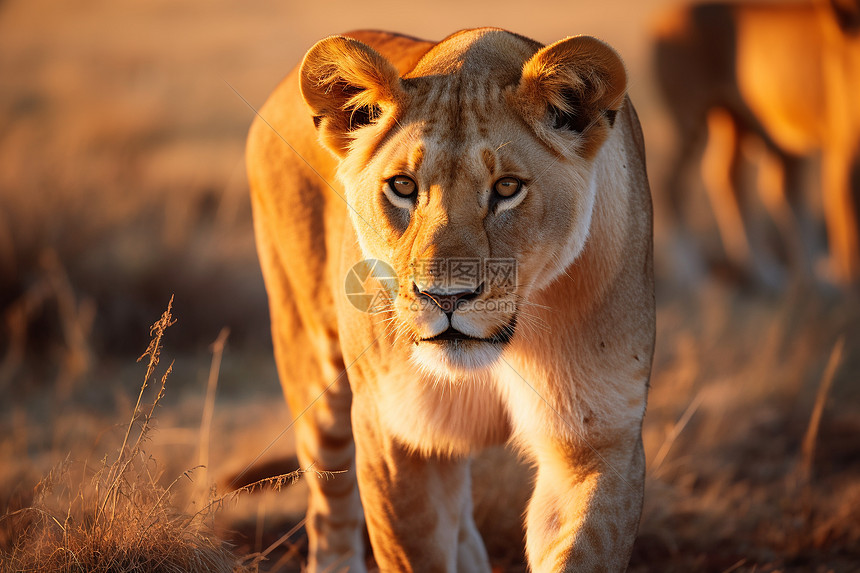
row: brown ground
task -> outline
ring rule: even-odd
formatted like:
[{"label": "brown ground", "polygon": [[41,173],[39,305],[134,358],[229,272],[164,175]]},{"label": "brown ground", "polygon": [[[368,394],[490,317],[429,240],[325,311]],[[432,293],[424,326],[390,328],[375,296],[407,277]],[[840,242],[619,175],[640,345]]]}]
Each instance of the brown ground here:
[{"label": "brown ground", "polygon": [[[576,32],[601,36],[619,49],[631,70],[631,92],[645,128],[654,193],[659,200],[672,138],[649,79],[647,22],[670,1],[532,2],[497,1],[491,6],[440,0],[419,12],[414,3],[287,2],[276,6],[210,1],[0,0],[0,334],[0,513],[31,504],[34,484],[70,454],[70,463],[82,472],[118,448],[146,367],[134,363],[148,343],[148,330],[174,292],[177,322],[165,335],[164,359],[176,360],[145,451],[157,461],[156,481],[168,483],[197,464],[201,417],[211,359],[209,347],[224,326],[232,329],[218,377],[208,475],[195,471],[195,484],[217,480],[221,489],[252,462],[254,477],[291,469],[292,440],[271,356],[264,290],[255,255],[242,156],[244,135],[253,115],[230,86],[256,106],[317,38],[348,29],[373,26],[436,39],[465,26],[498,25],[548,42]],[[644,432],[649,471],[645,511],[631,571],[860,571],[860,307],[856,295],[795,289],[766,295],[717,278],[694,290],[672,281],[661,214],[658,209],[658,347]],[[266,549],[301,519],[304,485],[301,481],[285,491],[247,494],[225,504],[216,517],[217,528],[236,542],[239,555]],[[478,492],[478,512],[499,570],[518,571],[520,535],[497,531],[518,514],[509,489],[523,478],[494,452],[476,470],[498,486]],[[298,570],[304,545],[301,529],[271,553],[262,570]],[[187,510],[196,490],[184,481],[175,492],[175,507]],[[9,518],[0,522],[0,551],[9,549],[17,536]],[[705,210],[697,219],[703,241],[713,243],[714,224]],[[820,393],[830,358],[836,367],[828,393]],[[809,425],[819,393],[822,412],[819,425]],[[802,448],[809,429],[813,450]]]}]

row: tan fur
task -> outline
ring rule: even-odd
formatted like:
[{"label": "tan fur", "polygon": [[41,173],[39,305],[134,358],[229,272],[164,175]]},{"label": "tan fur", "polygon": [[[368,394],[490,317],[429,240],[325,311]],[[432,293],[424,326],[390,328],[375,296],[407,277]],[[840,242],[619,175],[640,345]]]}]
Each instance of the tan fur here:
[{"label": "tan fur", "polygon": [[[483,447],[511,440],[536,464],[538,475],[526,520],[528,558],[533,571],[604,571],[625,569],[641,512],[644,466],[641,433],[654,339],[651,206],[639,122],[625,93],[626,73],[618,56],[606,45],[590,37],[569,38],[547,47],[499,29],[463,30],[437,44],[379,32],[360,32],[321,40],[270,97],[250,131],[247,154],[259,255],[269,295],[276,359],[287,400],[297,420],[298,455],[305,466],[344,472],[326,480],[311,479],[308,527],[311,571],[364,570],[361,524],[365,520],[376,560],[382,571],[489,571],[488,559],[471,514],[469,455]],[[453,258],[505,258],[517,261],[518,281],[511,290],[490,284],[448,316],[431,304],[416,304],[446,291],[450,281],[437,273],[416,280],[415,261],[449,261]],[[383,312],[368,315],[351,306],[344,293],[344,278],[355,263],[368,258],[383,260],[397,272],[398,284]],[[386,192],[387,179],[399,175],[411,176],[420,188],[414,206],[398,207]],[[451,326],[467,335],[488,340],[517,317],[509,342],[482,340],[425,341]],[[525,189],[505,203],[491,196],[494,183],[505,176],[524,180]],[[571,116],[579,131],[560,127],[552,105]]]},{"label": "tan fur", "polygon": [[669,185],[670,212],[683,226],[684,170],[696,159],[697,143],[709,135],[702,174],[713,204],[727,256],[740,267],[749,268],[766,282],[777,283],[779,278],[769,266],[758,228],[751,223],[749,201],[741,187],[742,141],[748,134],[761,138],[778,160],[776,175],[770,178],[777,187],[763,197],[781,229],[783,244],[796,271],[811,276],[815,230],[803,201],[801,160],[820,151],[823,156],[823,200],[833,279],[846,285],[860,279],[860,238],[858,234],[858,201],[860,197],[860,106],[856,105],[860,86],[860,0],[820,0],[806,3],[708,3],[675,9],[663,18],[656,35],[656,76],[680,133],[679,150]]}]

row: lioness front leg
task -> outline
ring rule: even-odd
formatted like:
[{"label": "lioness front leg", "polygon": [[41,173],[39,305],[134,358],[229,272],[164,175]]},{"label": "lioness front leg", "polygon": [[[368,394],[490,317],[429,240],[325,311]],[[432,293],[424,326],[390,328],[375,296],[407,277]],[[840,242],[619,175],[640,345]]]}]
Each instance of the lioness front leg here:
[{"label": "lioness front leg", "polygon": [[592,449],[587,445],[556,443],[541,448],[537,455],[538,471],[535,489],[528,508],[527,521],[527,554],[531,570],[535,572],[551,572],[622,571],[626,568],[636,534],[642,506],[645,462],[641,441],[636,435],[611,447]]},{"label": "lioness front leg", "polygon": [[471,490],[468,458],[426,457],[410,451],[384,431],[373,407],[355,400],[352,417],[356,443],[356,458],[359,488],[374,556],[381,571],[474,572],[490,571],[489,559],[472,517]]}]

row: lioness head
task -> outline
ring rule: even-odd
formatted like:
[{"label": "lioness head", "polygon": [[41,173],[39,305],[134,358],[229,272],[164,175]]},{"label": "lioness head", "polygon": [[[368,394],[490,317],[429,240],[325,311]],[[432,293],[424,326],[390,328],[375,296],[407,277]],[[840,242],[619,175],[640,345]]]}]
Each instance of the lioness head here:
[{"label": "lioness head", "polygon": [[436,374],[453,379],[490,367],[529,318],[528,297],[531,290],[545,287],[565,271],[582,250],[588,235],[596,191],[591,162],[613,127],[616,112],[624,101],[627,74],[619,57],[609,46],[591,37],[574,37],[546,46],[496,28],[459,32],[433,47],[403,78],[392,64],[368,45],[347,37],[329,37],[310,49],[301,67],[301,89],[316,124],[321,142],[340,159],[338,174],[364,256],[385,261],[397,272],[398,286],[390,308],[393,332],[412,344],[413,360]]}]

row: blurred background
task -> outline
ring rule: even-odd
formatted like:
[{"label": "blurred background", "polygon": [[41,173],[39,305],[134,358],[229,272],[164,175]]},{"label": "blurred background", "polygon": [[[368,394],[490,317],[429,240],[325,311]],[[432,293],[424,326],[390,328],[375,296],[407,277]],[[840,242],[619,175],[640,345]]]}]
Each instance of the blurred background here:
[{"label": "blurred background", "polygon": [[[605,39],[620,52],[630,72],[630,93],[643,125],[655,205],[658,284],[658,344],[644,434],[649,469],[645,513],[630,569],[637,571],[860,571],[860,311],[856,287],[840,286],[827,271],[826,247],[810,246],[814,278],[796,279],[785,245],[771,249],[784,271],[763,277],[743,267],[720,240],[721,228],[695,166],[683,182],[684,208],[680,223],[667,190],[674,176],[676,150],[693,144],[678,135],[657,83],[653,59],[655,31],[673,30],[675,0],[435,2],[229,2],[225,0],[0,0],[0,514],[30,504],[35,484],[62,459],[99,460],[117,443],[110,436],[129,419],[146,368],[135,361],[149,343],[149,329],[173,294],[176,323],[164,337],[164,359],[176,361],[146,451],[157,459],[168,482],[195,464],[214,341],[225,327],[230,329],[217,382],[208,475],[223,489],[249,465],[287,472],[293,445],[271,353],[267,304],[255,251],[243,156],[244,138],[255,113],[240,98],[257,107],[314,42],[333,33],[362,28],[386,29],[435,40],[464,27],[499,26],[547,43],[582,32]],[[242,554],[265,549],[301,519],[305,493],[301,482],[287,490],[243,496],[219,512],[218,529]],[[802,180],[811,242],[826,244],[819,185],[820,157],[814,152]],[[523,571],[518,535],[488,534],[498,571]],[[302,530],[296,531],[262,570],[298,570],[304,548]],[[753,192],[747,208],[765,234],[776,235],[766,203]],[[764,147],[753,140],[741,150],[755,179]],[[506,502],[489,492],[479,502],[482,519],[492,522],[493,508]],[[0,521],[0,549],[8,549],[15,537]]]}]

